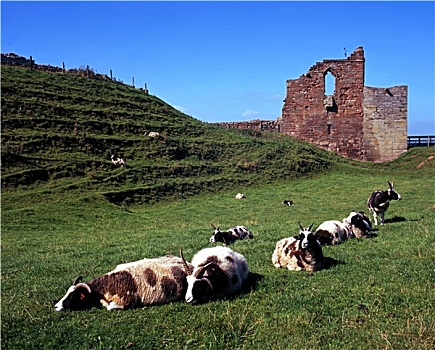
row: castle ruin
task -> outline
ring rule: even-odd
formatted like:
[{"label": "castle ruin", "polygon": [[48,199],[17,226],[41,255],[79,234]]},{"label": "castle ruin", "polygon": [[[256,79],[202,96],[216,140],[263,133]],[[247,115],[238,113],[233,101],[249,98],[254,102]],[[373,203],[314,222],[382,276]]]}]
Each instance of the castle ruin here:
[{"label": "castle ruin", "polygon": [[[219,123],[224,127],[246,128],[279,132],[311,143],[349,158],[365,161],[391,161],[407,150],[407,102],[408,86],[397,86],[385,88],[368,87],[364,85],[365,69],[364,49],[360,46],[346,59],[324,60],[315,64],[304,74],[297,79],[287,80],[286,96],[282,110],[282,116],[275,121],[265,121],[257,120],[248,122],[230,123]],[[334,81],[334,89],[331,93],[326,91],[326,80],[327,76]]]}]

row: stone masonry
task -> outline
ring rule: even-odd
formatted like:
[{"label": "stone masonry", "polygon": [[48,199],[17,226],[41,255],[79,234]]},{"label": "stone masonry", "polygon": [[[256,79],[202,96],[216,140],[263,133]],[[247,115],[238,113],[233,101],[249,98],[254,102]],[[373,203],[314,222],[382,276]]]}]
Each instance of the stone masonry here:
[{"label": "stone masonry", "polygon": [[[350,56],[344,59],[329,59],[315,64],[304,74],[297,79],[287,80],[287,91],[282,110],[282,116],[272,123],[263,128],[264,123],[258,120],[249,122],[233,123],[220,123],[225,127],[244,128],[243,123],[252,129],[277,131],[311,143],[349,158],[365,161],[388,161],[394,159],[407,150],[407,86],[399,86],[387,88],[364,87],[365,69],[364,49],[359,46]],[[335,89],[330,95],[326,94],[325,78],[329,73],[335,81]]]}]

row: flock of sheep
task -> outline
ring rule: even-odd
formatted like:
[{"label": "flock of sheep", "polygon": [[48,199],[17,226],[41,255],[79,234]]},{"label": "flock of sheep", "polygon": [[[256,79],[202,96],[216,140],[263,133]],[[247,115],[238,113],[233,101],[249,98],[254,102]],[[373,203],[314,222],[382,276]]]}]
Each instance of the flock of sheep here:
[{"label": "flock of sheep", "polygon": [[[222,231],[212,223],[215,232],[210,239],[210,243],[222,242],[224,246],[219,246],[202,249],[195,254],[190,263],[186,261],[180,249],[180,257],[169,255],[161,257],[141,260],[116,266],[112,271],[84,283],[81,276],[77,277],[62,299],[57,302],[54,307],[56,311],[67,310],[82,310],[103,306],[109,310],[135,308],[184,300],[188,303],[209,301],[218,298],[232,295],[240,291],[249,274],[248,262],[243,255],[226,246],[238,240],[255,238],[245,226],[235,226],[226,231]],[[316,271],[324,267],[325,259],[322,252],[322,245],[336,245],[348,239],[368,237],[372,236],[372,225],[369,217],[362,212],[351,212],[348,217],[340,221],[336,220],[326,221],[313,231],[311,224],[309,228],[300,226],[299,236],[285,238],[277,242],[272,257],[272,263],[277,268],[283,267],[292,270]],[[380,215],[382,225],[384,221],[384,214],[391,200],[400,200],[401,196],[395,191],[392,183],[388,182],[390,188],[385,191],[376,191],[371,194],[367,204],[374,217],[375,225],[377,225],[377,215]],[[241,199],[246,197],[239,193],[236,198]]]}]

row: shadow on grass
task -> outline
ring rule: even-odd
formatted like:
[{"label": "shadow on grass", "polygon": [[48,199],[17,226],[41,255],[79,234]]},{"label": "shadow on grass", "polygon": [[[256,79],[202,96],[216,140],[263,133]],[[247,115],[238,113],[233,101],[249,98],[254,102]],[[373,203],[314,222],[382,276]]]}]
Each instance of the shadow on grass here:
[{"label": "shadow on grass", "polygon": [[336,266],[346,264],[344,263],[346,262],[342,261],[328,257],[325,257],[324,260],[324,268],[322,269],[328,269],[332,268]]},{"label": "shadow on grass", "polygon": [[[403,217],[397,216],[395,216],[390,219],[385,219],[385,223],[391,223],[402,222],[407,221],[407,219]],[[418,220],[414,220],[412,221],[416,221]]]}]

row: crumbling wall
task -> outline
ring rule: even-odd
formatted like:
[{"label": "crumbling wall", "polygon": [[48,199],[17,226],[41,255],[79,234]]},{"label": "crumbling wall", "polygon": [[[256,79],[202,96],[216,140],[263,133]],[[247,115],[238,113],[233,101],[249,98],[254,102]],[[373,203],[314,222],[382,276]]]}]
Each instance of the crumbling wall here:
[{"label": "crumbling wall", "polygon": [[224,128],[243,129],[247,129],[263,131],[280,132],[281,126],[280,120],[259,120],[257,119],[255,120],[239,122],[229,122],[213,123],[213,125],[217,125]]},{"label": "crumbling wall", "polygon": [[[364,96],[364,65],[365,61],[363,47],[358,47],[347,59],[331,60],[325,60],[317,63],[309,69],[307,73],[296,79],[287,81],[287,92],[282,111],[282,132],[307,141],[328,150],[333,151],[347,157],[357,159],[363,159],[362,145],[363,137],[363,110],[362,103]],[[332,95],[325,95],[325,77],[330,72],[335,79],[335,90]]]},{"label": "crumbling wall", "polygon": [[364,158],[369,161],[389,161],[395,159],[407,150],[407,106],[408,86],[396,86],[388,88],[378,88],[365,86],[364,91],[364,98],[363,105],[364,111],[363,134],[363,142]]}]

